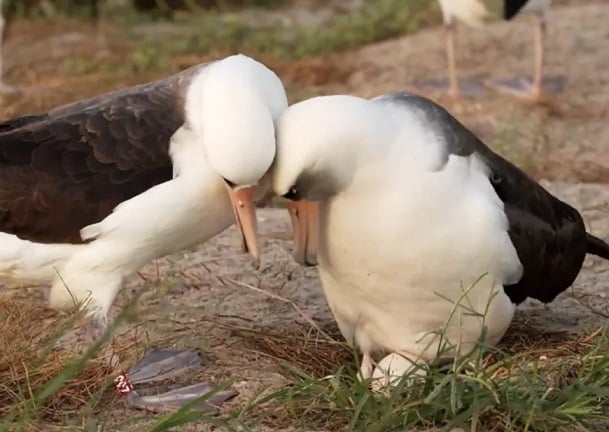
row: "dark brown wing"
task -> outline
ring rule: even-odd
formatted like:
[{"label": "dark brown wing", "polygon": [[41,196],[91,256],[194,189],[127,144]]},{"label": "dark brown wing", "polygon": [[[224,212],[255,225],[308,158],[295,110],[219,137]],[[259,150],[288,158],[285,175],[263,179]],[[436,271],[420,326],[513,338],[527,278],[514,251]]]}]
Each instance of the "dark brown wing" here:
[{"label": "dark brown wing", "polygon": [[523,277],[516,283],[505,287],[506,293],[514,303],[519,303],[530,297],[546,303],[552,301],[559,294],[571,286],[581,269],[588,247],[588,238],[583,220],[578,211],[552,195],[513,165],[495,155],[486,158],[492,171],[490,180],[497,194],[504,203],[509,225],[508,233],[524,268]]},{"label": "dark brown wing", "polygon": [[184,123],[183,102],[185,90],[193,74],[204,65],[199,65],[163,80],[110,93],[57,108],[44,114],[27,116],[0,123],[0,231],[15,234],[22,238],[40,242],[81,242],[79,230],[85,226],[99,221],[109,214],[117,204],[145,191],[151,187],[172,178],[172,164],[168,152],[171,135]]}]

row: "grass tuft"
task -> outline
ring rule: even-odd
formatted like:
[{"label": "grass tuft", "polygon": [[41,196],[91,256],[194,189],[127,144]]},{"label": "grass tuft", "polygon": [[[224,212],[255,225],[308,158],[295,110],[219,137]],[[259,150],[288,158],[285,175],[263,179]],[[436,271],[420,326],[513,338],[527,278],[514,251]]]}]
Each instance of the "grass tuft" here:
[{"label": "grass tuft", "polygon": [[[147,432],[163,432],[187,424],[194,423],[227,426],[223,420],[193,409],[219,391],[224,390],[228,384],[222,384],[214,391],[204,395],[172,413],[162,416],[139,413],[118,424],[110,418],[113,412],[122,405],[120,398],[114,391],[113,381],[117,374],[131,365],[146,352],[147,336],[136,331],[118,331],[119,327],[129,318],[136,300],[132,301],[117,318],[99,341],[87,347],[84,353],[75,355],[74,325],[82,318],[82,313],[64,319],[57,313],[46,308],[44,303],[34,301],[27,296],[0,296],[0,333],[12,336],[0,338],[0,431],[45,430],[56,427],[73,427],[79,430],[113,431],[126,430],[135,430]],[[120,364],[112,364],[108,361],[111,356],[117,356]]]},{"label": "grass tuft", "polygon": [[272,328],[262,328],[248,329],[244,328],[234,329],[232,333],[241,339],[247,347],[263,355],[276,361],[287,372],[298,370],[311,377],[318,378],[334,373],[336,369],[347,363],[351,363],[354,357],[352,350],[343,342],[339,342],[341,336],[335,331],[333,332],[337,340],[329,340],[321,335],[317,330],[304,326],[295,326],[278,332]]},{"label": "grass tuft", "polygon": [[117,370],[108,363],[106,355],[116,355],[122,359],[129,358],[141,348],[142,342],[130,335],[123,335],[112,338],[111,344],[101,353],[102,343],[110,341],[111,333],[80,356],[63,347],[59,340],[73,327],[79,316],[63,319],[54,312],[46,310],[43,304],[14,298],[0,297],[0,334],[12,336],[0,338],[0,414],[4,421],[30,422],[36,420],[63,421],[87,407],[91,408],[92,401],[98,402],[112,394],[106,391]]},{"label": "grass tuft", "polygon": [[[294,426],[332,430],[369,431],[417,430],[421,428],[435,428],[441,431],[463,428],[468,430],[545,431],[605,430],[609,424],[605,414],[609,397],[609,337],[602,328],[590,334],[537,334],[529,329],[515,328],[497,349],[481,347],[455,361],[448,370],[435,366],[422,366],[427,375],[423,378],[416,376],[414,370],[385,395],[373,393],[356,378],[357,364],[343,364],[331,375],[321,378],[305,372],[303,367],[283,368],[291,385],[258,399],[243,416],[253,422],[269,425]],[[265,347],[273,354],[279,351],[276,340],[274,345]]]},{"label": "grass tuft", "polygon": [[[606,430],[609,424],[606,414],[609,398],[609,336],[603,328],[587,334],[541,333],[516,321],[498,348],[493,349],[482,346],[452,363],[449,367],[421,366],[425,373],[424,378],[410,373],[395,387],[383,394],[373,393],[356,376],[358,358],[339,338],[336,328],[313,329],[309,324],[280,329],[259,326],[244,328],[229,324],[233,336],[242,339],[245,348],[276,361],[288,384],[275,390],[262,390],[246,402],[215,418],[192,411],[190,405],[164,416],[136,415],[117,425],[105,419],[117,400],[111,394],[110,381],[118,373],[105,365],[97,345],[76,359],[53,347],[56,339],[68,326],[55,333],[57,317],[43,306],[4,298],[0,304],[0,330],[15,337],[3,339],[0,352],[1,412],[0,429],[19,430],[40,430],[41,424],[73,424],[76,417],[91,430],[127,430],[162,431],[182,428],[189,424],[208,424],[226,430],[258,430],[262,426],[378,432],[384,431],[429,430],[449,431],[455,428],[483,431],[562,431]],[[115,335],[112,344],[114,350],[132,351],[134,342],[128,338]],[[31,321],[31,307],[40,320]]]}]

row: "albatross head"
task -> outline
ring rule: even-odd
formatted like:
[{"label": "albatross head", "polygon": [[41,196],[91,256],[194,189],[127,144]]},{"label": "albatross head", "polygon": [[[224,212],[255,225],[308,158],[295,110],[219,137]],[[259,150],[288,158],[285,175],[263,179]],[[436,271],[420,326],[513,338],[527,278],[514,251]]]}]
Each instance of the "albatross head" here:
[{"label": "albatross head", "polygon": [[352,96],[335,95],[315,97],[293,105],[283,112],[277,123],[277,153],[271,172],[274,193],[287,199],[293,226],[294,258],[300,265],[313,266],[317,264],[318,224],[318,206],[320,202],[329,200],[349,187],[355,174],[359,160],[363,159],[359,147],[368,134],[366,125],[375,113],[370,110],[370,101]]},{"label": "albatross head", "polygon": [[264,192],[257,189],[272,163],[276,152],[275,121],[287,106],[287,98],[283,84],[274,72],[252,58],[238,54],[212,63],[193,79],[186,96],[187,121],[200,138],[204,146],[207,159],[213,170],[223,178],[233,206],[237,225],[241,232],[245,251],[250,253],[258,262],[259,256],[256,233],[255,200],[257,195]]}]

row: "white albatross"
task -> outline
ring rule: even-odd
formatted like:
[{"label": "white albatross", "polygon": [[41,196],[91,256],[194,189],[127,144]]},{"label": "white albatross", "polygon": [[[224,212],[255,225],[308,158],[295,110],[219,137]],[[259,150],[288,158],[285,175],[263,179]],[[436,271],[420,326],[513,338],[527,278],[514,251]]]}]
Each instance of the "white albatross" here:
[{"label": "white albatross", "polygon": [[0,278],[20,283],[52,284],[49,299],[50,307],[67,310],[78,303],[93,316],[91,329],[96,332],[105,328],[109,309],[124,280],[149,261],[196,245],[223,231],[237,221],[247,249],[258,260],[258,248],[251,240],[256,228],[254,200],[265,194],[266,186],[261,180],[275,157],[275,120],[287,106],[285,90],[277,74],[248,56],[236,55],[206,64],[196,66],[162,80],[117,91],[57,108],[45,113],[0,122]]},{"label": "white albatross", "polygon": [[508,328],[517,304],[529,297],[548,303],[572,284],[581,269],[585,254],[592,253],[609,260],[609,244],[587,233],[579,212],[550,194],[518,168],[496,154],[440,106],[423,97],[395,93],[369,100],[345,95],[316,97],[290,106],[277,120],[277,155],[271,171],[274,193],[287,199],[293,223],[296,261],[304,265],[317,265],[325,296],[345,340],[362,350],[361,375],[368,379],[374,374],[374,361],[392,352],[408,358],[409,362],[432,362],[439,355],[452,356],[471,351],[483,333],[489,345],[497,344]]}]

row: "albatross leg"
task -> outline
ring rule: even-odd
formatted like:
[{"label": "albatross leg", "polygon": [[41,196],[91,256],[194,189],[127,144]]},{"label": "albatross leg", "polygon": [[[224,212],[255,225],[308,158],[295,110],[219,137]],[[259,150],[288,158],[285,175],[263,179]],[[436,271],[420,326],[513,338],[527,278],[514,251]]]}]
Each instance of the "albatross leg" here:
[{"label": "albatross leg", "polygon": [[99,9],[98,0],[91,0],[91,17],[94,22],[95,32],[95,40],[97,48],[97,56],[104,56],[109,55],[110,52],[108,42],[102,21],[102,16]]},{"label": "albatross leg", "polygon": [[543,80],[543,71],[545,48],[546,22],[544,17],[539,15],[535,14],[534,33],[534,68],[532,80],[528,77],[518,77],[509,79],[497,80],[490,83],[490,87],[500,92],[527,99],[538,100],[543,96],[544,90],[554,92],[561,92],[564,82],[560,77],[549,80]]},{"label": "albatross leg", "polygon": [[372,360],[371,354],[367,351],[363,353],[359,373],[360,380],[366,380],[372,377],[374,366]]},{"label": "albatross leg", "polygon": [[455,23],[449,23],[446,27],[446,46],[448,70],[449,82],[449,88],[448,92],[451,97],[456,98],[459,96],[459,85],[457,75],[457,71],[455,49]]},{"label": "albatross leg", "polygon": [[454,21],[445,24],[445,37],[446,49],[447,71],[448,76],[447,79],[439,79],[423,80],[412,84],[412,87],[419,91],[425,92],[426,91],[446,93],[454,100],[464,96],[471,97],[479,96],[482,92],[483,88],[482,82],[477,78],[459,79],[456,57],[456,45],[455,41],[456,35],[456,24]]},{"label": "albatross leg", "polygon": [[4,94],[17,93],[22,90],[18,87],[9,85],[4,82],[4,78],[3,51],[5,20],[4,15],[2,11],[2,0],[0,0],[0,94]]},{"label": "albatross leg", "polygon": [[532,98],[538,99],[541,95],[542,89],[544,54],[544,46],[546,30],[546,24],[544,19],[540,16],[536,16],[536,20],[534,34],[534,39],[535,58],[533,82],[531,92]]}]

